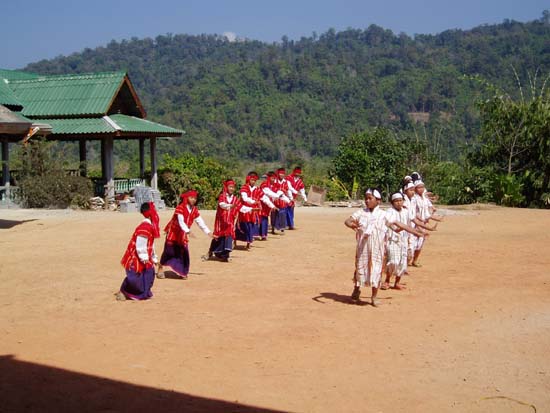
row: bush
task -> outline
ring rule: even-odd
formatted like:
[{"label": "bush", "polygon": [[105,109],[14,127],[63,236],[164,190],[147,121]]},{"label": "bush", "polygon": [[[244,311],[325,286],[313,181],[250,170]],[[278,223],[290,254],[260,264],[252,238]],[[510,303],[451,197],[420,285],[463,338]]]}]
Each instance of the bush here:
[{"label": "bush", "polygon": [[526,199],[522,192],[523,192],[523,184],[520,178],[514,175],[498,175],[494,181],[494,191],[495,201],[499,204],[506,206],[514,207],[523,206],[525,203]]},{"label": "bush", "polygon": [[24,207],[32,208],[65,208],[70,207],[85,208],[89,207],[88,201],[93,195],[93,188],[92,183],[89,179],[77,176],[68,176],[62,171],[52,171],[51,173],[39,176],[27,176],[22,178],[19,183],[20,192],[19,195]]},{"label": "bush", "polygon": [[199,197],[198,201],[203,207],[212,209],[216,207],[218,195],[222,187],[222,182],[232,176],[232,171],[215,159],[189,154],[185,154],[177,158],[169,156],[164,157],[164,166],[158,170],[159,181],[158,185],[164,199],[168,205],[173,206],[177,205],[179,201],[179,195],[189,189],[196,189],[199,193]]},{"label": "bush", "polygon": [[438,195],[441,203],[454,205],[467,204],[477,202],[486,202],[494,200],[494,181],[495,175],[491,168],[469,167],[453,162],[448,161],[446,162],[440,162],[428,165],[421,172],[428,185],[430,190]]},{"label": "bush", "polygon": [[20,189],[18,196],[23,206],[31,208],[66,208],[70,206],[82,208],[87,208],[89,198],[93,196],[93,185],[89,179],[77,176],[68,176],[61,167],[59,162],[51,156],[53,143],[42,140],[33,140],[30,144],[21,147],[18,154],[19,164],[19,176],[18,185]]}]

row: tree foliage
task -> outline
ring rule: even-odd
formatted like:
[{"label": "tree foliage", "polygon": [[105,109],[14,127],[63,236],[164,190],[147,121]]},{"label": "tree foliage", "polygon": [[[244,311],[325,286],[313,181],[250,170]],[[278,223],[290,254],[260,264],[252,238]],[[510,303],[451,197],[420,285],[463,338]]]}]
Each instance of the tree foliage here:
[{"label": "tree foliage", "polygon": [[338,152],[333,161],[333,173],[348,189],[350,196],[357,197],[356,191],[368,187],[377,187],[387,194],[398,189],[406,170],[404,159],[407,153],[405,145],[397,140],[389,130],[384,128],[375,128],[365,132],[352,135],[344,139],[338,147]]},{"label": "tree foliage", "polygon": [[497,25],[485,25],[469,30],[449,30],[436,35],[418,35],[411,37],[372,25],[365,29],[329,30],[323,34],[270,44],[251,40],[229,42],[224,36],[169,34],[152,38],[112,41],[105,46],[29,65],[26,69],[45,74],[76,73],[126,69],[152,119],[186,130],[188,139],[159,145],[159,149],[174,156],[184,151],[218,157],[244,158],[259,162],[279,161],[284,163],[286,154],[297,151],[316,157],[333,157],[342,138],[376,125],[403,132],[412,132],[418,117],[428,122],[430,146],[437,146],[440,159],[458,159],[460,145],[473,139],[479,133],[479,121],[474,103],[478,93],[477,86],[462,80],[462,75],[479,75],[502,88],[510,89],[515,82],[501,73],[512,65],[533,72],[538,68],[546,72],[550,71],[550,26],[546,14],[540,20],[524,23],[507,20]]}]

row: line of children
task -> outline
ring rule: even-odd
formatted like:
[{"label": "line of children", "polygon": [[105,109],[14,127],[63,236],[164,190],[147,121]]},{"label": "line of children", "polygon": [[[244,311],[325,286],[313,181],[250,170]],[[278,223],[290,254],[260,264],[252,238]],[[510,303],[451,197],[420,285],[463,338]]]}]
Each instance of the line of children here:
[{"label": "line of children", "polygon": [[196,205],[199,192],[190,190],[180,195],[180,203],[176,208],[172,217],[164,229],[166,236],[160,263],[154,249],[154,239],[160,237],[159,218],[153,203],[145,203],[140,206],[144,219],[134,232],[121,262],[126,271],[126,276],[117,295],[117,300],[144,300],[152,297],[151,289],[155,279],[155,265],[158,265],[157,278],[165,278],[164,266],[168,268],[181,278],[186,279],[190,270],[189,235],[194,222],[203,232],[212,239],[207,255],[203,256],[203,260],[215,259],[230,262],[230,254],[237,240],[245,242],[248,250],[255,239],[267,240],[268,232],[268,216],[272,218],[272,232],[279,231],[283,233],[286,228],[294,229],[294,195],[300,194],[304,200],[307,200],[301,174],[301,170],[298,166],[287,178],[284,168],[278,168],[277,173],[269,172],[260,186],[255,186],[260,176],[255,172],[251,172],[247,175],[245,184],[241,187],[240,198],[235,195],[236,183],[232,180],[223,181],[223,189],[218,198],[214,229],[213,233],[204,222]]},{"label": "line of children", "polygon": [[[395,277],[394,289],[400,290],[405,287],[400,284],[402,276],[407,274],[407,266],[409,262],[414,266],[420,266],[417,261],[425,239],[428,235],[427,231],[435,231],[437,224],[431,227],[427,223],[433,218],[429,207],[430,203],[424,201],[425,186],[419,178],[414,184],[406,177],[404,187],[398,192],[393,193],[390,198],[392,206],[385,212],[380,209],[381,195],[378,190],[371,188],[365,192],[365,208],[357,211],[345,220],[344,224],[349,228],[355,231],[357,244],[356,249],[354,280],[354,289],[351,296],[353,302],[360,302],[360,287],[368,286],[372,287],[371,305],[378,306],[377,296],[379,288],[385,290],[390,288],[391,276]],[[386,277],[385,282],[380,283],[385,268]]]}]

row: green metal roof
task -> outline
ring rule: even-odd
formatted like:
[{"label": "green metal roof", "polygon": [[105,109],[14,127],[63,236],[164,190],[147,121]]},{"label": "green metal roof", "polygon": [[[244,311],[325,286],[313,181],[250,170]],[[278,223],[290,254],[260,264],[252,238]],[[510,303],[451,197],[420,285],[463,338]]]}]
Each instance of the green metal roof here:
[{"label": "green metal roof", "polygon": [[24,80],[14,80],[9,82],[10,87],[18,99],[23,105],[23,115],[31,117],[49,117],[99,115],[105,115],[109,107],[126,76],[126,72],[108,72],[104,73],[50,76]]},{"label": "green metal roof", "polygon": [[16,97],[13,92],[8,85],[6,80],[0,77],[0,104],[7,106],[14,110],[20,110],[24,107]]},{"label": "green metal roof", "polygon": [[52,126],[52,134],[58,134],[62,135],[73,134],[100,134],[107,133],[105,134],[113,133],[116,131],[111,125],[102,118],[82,118],[60,119],[49,119],[37,118],[32,121],[48,124]]},{"label": "green metal roof", "polygon": [[109,116],[121,129],[124,132],[136,132],[160,134],[178,135],[181,136],[184,131],[140,118],[119,114],[115,114]]},{"label": "green metal roof", "polygon": [[7,81],[34,79],[43,76],[38,74],[16,70],[0,69],[0,78],[3,78],[9,80]]},{"label": "green metal roof", "polygon": [[138,136],[141,134],[161,136],[181,136],[183,131],[179,130],[157,123],[134,117],[119,114],[95,118],[81,118],[59,119],[36,118],[32,121],[52,125],[52,135],[80,135],[93,134],[134,135]]}]

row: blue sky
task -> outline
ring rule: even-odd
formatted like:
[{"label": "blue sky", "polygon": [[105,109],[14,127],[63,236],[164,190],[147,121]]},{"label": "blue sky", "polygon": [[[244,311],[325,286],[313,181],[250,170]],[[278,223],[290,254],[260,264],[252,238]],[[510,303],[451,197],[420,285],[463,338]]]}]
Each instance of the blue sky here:
[{"label": "blue sky", "polygon": [[411,35],[418,33],[435,33],[454,28],[468,29],[481,24],[501,23],[506,18],[521,21],[527,21],[540,18],[544,9],[550,9],[550,0],[463,0],[459,1],[439,0],[342,0],[338,1],[308,0],[230,0],[226,1],[192,0],[91,0],[27,0],[23,2],[10,1],[0,6],[0,67],[14,69],[39,60],[80,51],[86,47],[92,48],[106,44],[111,40],[150,37],[168,33],[209,34],[234,33],[238,36],[270,42],[280,40],[284,34],[293,39],[311,35],[314,31],[321,34],[331,27],[341,31],[349,27],[364,29],[371,24]]}]

